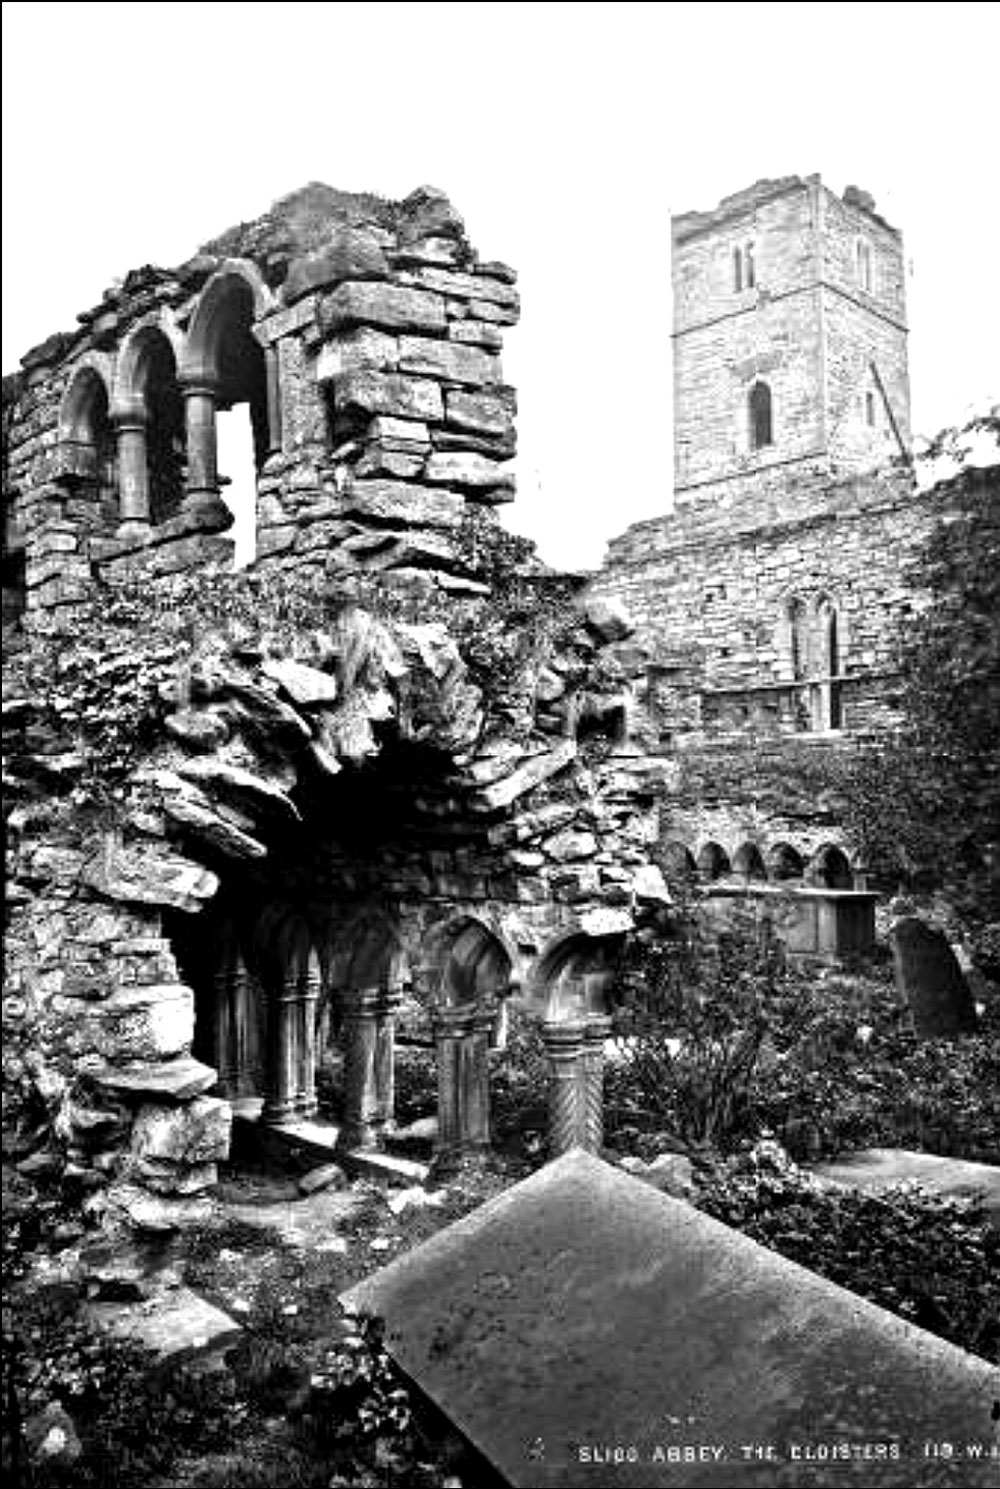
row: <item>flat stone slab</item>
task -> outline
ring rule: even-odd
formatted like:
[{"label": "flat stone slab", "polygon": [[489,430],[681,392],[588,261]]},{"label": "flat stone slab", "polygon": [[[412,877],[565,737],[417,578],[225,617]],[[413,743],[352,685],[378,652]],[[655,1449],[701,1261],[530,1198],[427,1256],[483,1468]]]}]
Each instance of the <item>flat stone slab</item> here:
[{"label": "flat stone slab", "polygon": [[774,1485],[996,1485],[998,1468],[990,1409],[1000,1394],[1000,1371],[775,1254],[729,1228],[579,1149],[543,1168],[342,1295],[344,1306],[383,1317],[388,1347],[404,1368],[516,1489]]},{"label": "flat stone slab", "polygon": [[915,1182],[928,1191],[947,1197],[966,1198],[978,1195],[982,1200],[992,1224],[1000,1228],[1000,1167],[991,1165],[907,1150],[875,1148],[860,1151],[838,1160],[817,1165],[812,1170],[817,1177],[837,1184],[876,1193],[903,1182]]},{"label": "flat stone slab", "polygon": [[203,1351],[234,1339],[240,1334],[240,1326],[231,1316],[188,1288],[179,1286],[140,1303],[91,1303],[85,1306],[87,1314],[95,1326],[116,1337],[133,1341],[151,1350],[162,1359]]}]

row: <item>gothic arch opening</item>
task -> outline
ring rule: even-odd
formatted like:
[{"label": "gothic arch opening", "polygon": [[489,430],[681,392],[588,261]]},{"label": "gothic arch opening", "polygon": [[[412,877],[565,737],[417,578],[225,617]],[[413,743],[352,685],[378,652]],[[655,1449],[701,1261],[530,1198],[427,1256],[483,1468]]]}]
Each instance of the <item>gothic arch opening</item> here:
[{"label": "gothic arch opening", "polygon": [[806,871],[807,882],[815,886],[820,886],[836,890],[849,890],[853,888],[854,878],[849,859],[844,851],[835,845],[828,844],[818,849],[810,861]]},{"label": "gothic arch opening", "polygon": [[660,845],[659,853],[662,870],[667,881],[678,885],[689,884],[698,877],[698,865],[689,848],[678,840],[667,840]]},{"label": "gothic arch opening", "polygon": [[436,1003],[445,1007],[482,1004],[504,996],[509,988],[511,972],[510,957],[496,936],[476,919],[468,916],[448,927],[445,941],[439,953]]},{"label": "gothic arch opening", "polygon": [[[252,333],[257,311],[255,288],[238,269],[221,273],[207,284],[193,316],[185,356],[185,377],[200,412],[192,427],[198,447],[193,463],[199,493],[210,496],[225,490],[225,501],[233,515],[237,564],[251,560],[256,552],[256,478],[274,443],[274,397],[269,398],[269,376],[265,351]],[[230,469],[230,474],[219,474],[219,455]]]},{"label": "gothic arch opening", "polygon": [[787,843],[777,843],[767,853],[767,866],[769,877],[775,881],[792,881],[801,879],[804,871],[804,861],[801,854]]},{"label": "gothic arch opening", "polygon": [[547,1022],[562,1022],[608,1012],[608,990],[614,978],[623,939],[617,936],[594,937],[582,932],[570,932],[558,937],[545,951],[539,960],[533,980],[535,1005]]},{"label": "gothic arch opening", "polygon": [[102,528],[112,528],[118,520],[119,504],[117,485],[116,442],[110,415],[110,401],[106,381],[94,367],[79,368],[74,375],[62,403],[59,421],[61,479],[72,483],[76,490],[93,500],[95,523]]},{"label": "gothic arch opening", "polygon": [[703,845],[697,856],[697,866],[700,877],[706,882],[714,882],[728,875],[731,871],[731,865],[729,857],[721,846],[712,840]]},{"label": "gothic arch opening", "polygon": [[746,842],[739,847],[733,857],[733,872],[747,880],[765,880],[767,876],[764,860],[759,848],[754,843]]},{"label": "gothic arch opening", "polygon": [[145,326],[135,335],[123,357],[123,371],[116,418],[121,433],[133,437],[120,446],[121,462],[120,477],[123,519],[159,525],[178,513],[184,496],[187,455],[184,409],[173,346],[164,332],[156,326]]}]

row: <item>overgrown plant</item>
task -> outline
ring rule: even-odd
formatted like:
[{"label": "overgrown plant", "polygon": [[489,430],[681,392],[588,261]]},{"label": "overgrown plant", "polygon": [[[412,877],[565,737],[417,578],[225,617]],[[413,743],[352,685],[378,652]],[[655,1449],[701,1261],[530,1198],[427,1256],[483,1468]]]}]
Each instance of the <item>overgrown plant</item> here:
[{"label": "overgrown plant", "polygon": [[810,1018],[802,977],[792,970],[768,921],[737,915],[727,924],[715,927],[689,905],[680,907],[669,930],[658,938],[635,937],[627,949],[616,985],[618,1060],[607,1073],[607,1103],[614,1121],[657,1127],[679,1147],[695,1151],[730,1147],[752,1129],[755,1078],[766,1039],[792,1042]]}]

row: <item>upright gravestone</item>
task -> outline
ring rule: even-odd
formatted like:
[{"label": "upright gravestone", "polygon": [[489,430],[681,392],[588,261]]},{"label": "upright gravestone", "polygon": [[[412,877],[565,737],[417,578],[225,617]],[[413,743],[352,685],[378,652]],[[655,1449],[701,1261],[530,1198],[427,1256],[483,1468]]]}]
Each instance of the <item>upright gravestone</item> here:
[{"label": "upright gravestone", "polygon": [[975,1032],[977,1025],[976,1009],[970,989],[956,957],[943,932],[928,925],[916,915],[905,915],[894,923],[891,933],[896,981],[899,992],[912,1012],[918,1036],[924,1038],[956,1035]]},{"label": "upright gravestone", "polygon": [[1000,1371],[805,1269],[579,1148],[546,1166],[351,1289],[341,1302],[384,1319],[386,1345],[402,1367],[515,1489],[671,1489],[833,1485],[862,1489],[903,1486],[995,1486],[997,1466],[990,1413],[1000,1394]]}]

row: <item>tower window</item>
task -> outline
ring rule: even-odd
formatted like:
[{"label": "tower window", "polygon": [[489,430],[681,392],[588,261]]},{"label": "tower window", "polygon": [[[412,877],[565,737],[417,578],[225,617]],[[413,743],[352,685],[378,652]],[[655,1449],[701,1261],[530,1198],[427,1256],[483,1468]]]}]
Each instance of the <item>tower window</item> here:
[{"label": "tower window", "polygon": [[856,243],[856,260],[857,280],[862,289],[869,293],[873,291],[873,261],[871,244],[863,239],[858,239]]},{"label": "tower window", "polygon": [[734,290],[738,293],[745,289],[754,288],[756,283],[754,253],[754,244],[751,242],[746,244],[737,246],[733,248],[733,276]]},{"label": "tower window", "polygon": [[748,401],[750,444],[751,450],[758,450],[773,444],[772,398],[769,386],[763,382],[756,382],[750,390]]},{"label": "tower window", "polygon": [[868,390],[865,394],[865,418],[868,425],[874,427],[876,420],[876,403],[874,391]]}]

